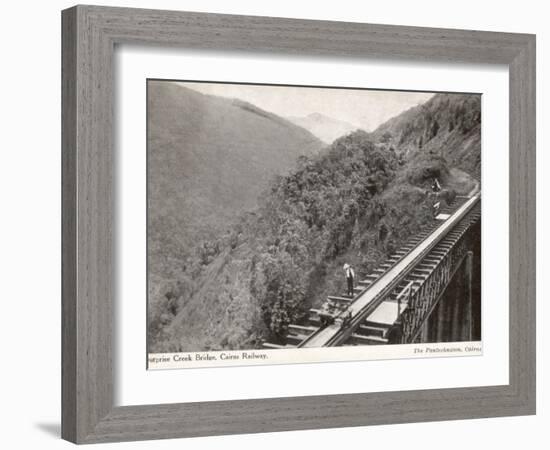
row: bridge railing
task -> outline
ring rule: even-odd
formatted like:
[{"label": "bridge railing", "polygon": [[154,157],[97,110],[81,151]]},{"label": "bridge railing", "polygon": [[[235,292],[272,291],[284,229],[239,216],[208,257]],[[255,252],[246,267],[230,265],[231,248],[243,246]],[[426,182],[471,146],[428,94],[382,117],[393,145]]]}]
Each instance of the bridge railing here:
[{"label": "bridge railing", "polygon": [[439,261],[427,278],[420,283],[418,288],[411,297],[408,308],[404,311],[400,321],[402,329],[401,334],[401,343],[405,344],[418,341],[422,330],[426,322],[437,305],[446,288],[453,278],[455,274],[461,266],[470,246],[469,239],[469,232],[472,224],[476,222],[479,216],[475,214],[471,222],[464,224],[458,235],[453,238],[448,249],[443,256],[439,258]]},{"label": "bridge railing", "polygon": [[[357,328],[390,294],[401,283],[405,280],[409,273],[413,271],[415,266],[432,251],[460,221],[466,217],[475,206],[479,204],[480,200],[480,193],[476,193],[469,201],[465,203],[452,219],[450,223],[445,222],[433,232],[431,236],[437,235],[434,240],[407,265],[400,272],[388,285],[377,294],[369,304],[353,317],[348,327],[334,334],[323,346],[336,346],[341,344],[347,340],[355,328]],[[310,336],[308,340],[314,336]]]},{"label": "bridge railing", "polygon": [[397,304],[397,318],[401,315],[402,311],[403,311],[401,307],[403,301],[406,300],[407,305],[410,304],[410,300],[412,295],[413,288],[415,284],[415,282],[414,281],[410,281],[402,290],[397,296],[396,300]]}]

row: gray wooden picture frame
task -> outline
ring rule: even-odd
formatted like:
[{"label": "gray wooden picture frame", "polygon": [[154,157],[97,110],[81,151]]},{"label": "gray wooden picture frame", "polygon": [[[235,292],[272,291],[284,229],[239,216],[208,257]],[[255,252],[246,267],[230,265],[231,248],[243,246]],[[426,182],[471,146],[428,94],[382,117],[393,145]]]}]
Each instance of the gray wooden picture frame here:
[{"label": "gray wooden picture frame", "polygon": [[[259,17],[87,6],[77,6],[62,11],[62,438],[78,443],[86,443],[276,431],[535,414],[535,35]],[[509,67],[510,121],[510,177],[509,384],[500,386],[229,401],[115,407],[113,401],[113,335],[114,293],[113,230],[113,157],[113,56],[115,45],[128,43],[215,50],[362,58],[371,57],[424,61],[505,64]]]}]

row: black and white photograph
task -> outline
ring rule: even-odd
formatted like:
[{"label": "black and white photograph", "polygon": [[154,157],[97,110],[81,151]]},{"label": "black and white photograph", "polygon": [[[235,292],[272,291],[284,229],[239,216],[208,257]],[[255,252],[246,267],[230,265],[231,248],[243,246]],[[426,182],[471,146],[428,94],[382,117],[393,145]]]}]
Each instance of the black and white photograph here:
[{"label": "black and white photograph", "polygon": [[301,86],[150,79],[146,81],[147,101],[147,348],[149,368],[193,367],[193,363],[230,364],[316,362],[383,357],[481,355],[481,99],[480,93],[427,92],[322,86]]}]

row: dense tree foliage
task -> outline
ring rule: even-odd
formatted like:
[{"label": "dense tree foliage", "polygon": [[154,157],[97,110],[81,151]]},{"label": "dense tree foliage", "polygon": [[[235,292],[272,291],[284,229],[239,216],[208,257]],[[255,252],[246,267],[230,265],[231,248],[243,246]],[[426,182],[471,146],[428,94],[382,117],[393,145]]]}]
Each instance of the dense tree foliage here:
[{"label": "dense tree foliage", "polygon": [[397,147],[400,154],[404,154],[410,159],[420,156],[427,152],[435,152],[444,157],[447,163],[452,167],[457,167],[469,173],[479,173],[481,161],[480,155],[481,137],[481,96],[473,94],[439,94],[432,97],[428,102],[410,109],[396,117],[389,120],[372,133],[374,139],[383,142],[391,142]]},{"label": "dense tree foliage", "polygon": [[[251,282],[252,290],[260,305],[265,323],[276,336],[284,334],[289,323],[299,322],[315,301],[307,294],[316,291],[314,284],[319,282],[318,274],[326,272],[326,268],[353,249],[355,254],[353,263],[362,264],[361,257],[369,253],[369,244],[385,243],[394,224],[390,216],[393,211],[382,194],[393,180],[400,165],[394,150],[383,145],[375,145],[366,132],[358,131],[337,140],[320,156],[301,159],[299,169],[292,174],[277,180],[265,199],[259,213],[261,224],[256,231],[262,238],[257,249],[257,260]],[[382,234],[377,228],[381,219],[388,216]]]}]

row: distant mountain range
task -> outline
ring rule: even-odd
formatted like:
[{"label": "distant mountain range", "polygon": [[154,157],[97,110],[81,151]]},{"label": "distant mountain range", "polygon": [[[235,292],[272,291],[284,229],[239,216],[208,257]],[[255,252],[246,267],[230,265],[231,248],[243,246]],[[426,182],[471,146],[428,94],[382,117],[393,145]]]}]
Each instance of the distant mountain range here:
[{"label": "distant mountain range", "polygon": [[335,139],[351,132],[355,131],[360,128],[347,122],[335,119],[319,113],[312,113],[304,117],[288,117],[288,120],[301,127],[309,131],[323,141],[328,144],[332,143]]}]

